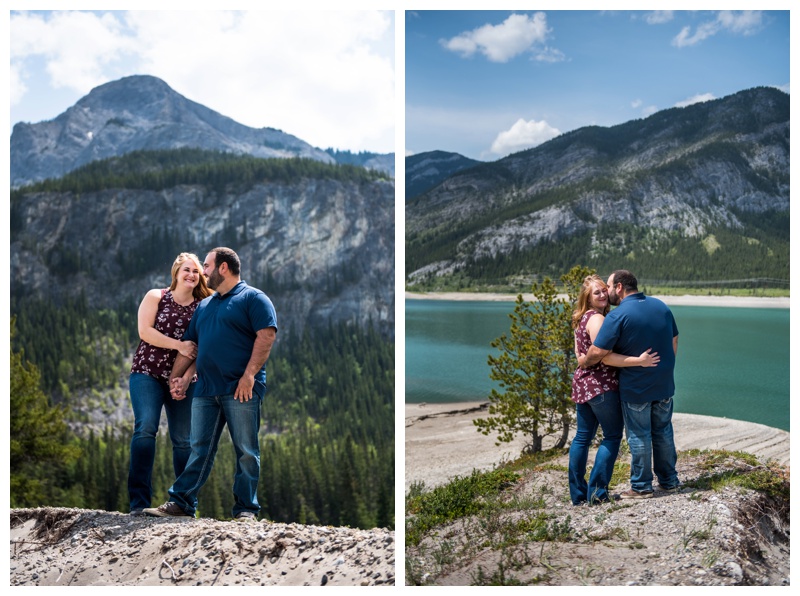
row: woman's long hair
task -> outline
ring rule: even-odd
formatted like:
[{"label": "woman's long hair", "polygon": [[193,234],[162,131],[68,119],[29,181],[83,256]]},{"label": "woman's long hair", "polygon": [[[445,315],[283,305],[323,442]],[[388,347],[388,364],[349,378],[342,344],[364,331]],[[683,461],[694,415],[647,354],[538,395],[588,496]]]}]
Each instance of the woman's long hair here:
[{"label": "woman's long hair", "polygon": [[[603,287],[607,287],[606,282],[595,273],[584,278],[581,289],[572,317],[572,325],[573,329],[577,329],[584,314],[591,308],[590,303],[594,284],[598,284]],[[610,303],[607,303],[605,308],[602,314],[604,315],[608,313],[610,309]]]},{"label": "woman's long hair", "polygon": [[199,279],[198,283],[193,290],[193,297],[197,300],[201,300],[209,296],[214,292],[207,286],[206,279],[202,272],[203,268],[198,257],[194,253],[183,252],[176,257],[171,270],[171,280],[170,291],[174,290],[177,285],[177,274],[182,264],[187,260],[192,260],[197,265],[199,272]]}]

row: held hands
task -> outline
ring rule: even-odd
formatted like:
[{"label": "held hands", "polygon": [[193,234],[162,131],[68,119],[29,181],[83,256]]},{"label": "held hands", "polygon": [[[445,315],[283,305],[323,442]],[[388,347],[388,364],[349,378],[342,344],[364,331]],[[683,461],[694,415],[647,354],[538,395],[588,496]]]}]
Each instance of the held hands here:
[{"label": "held hands", "polygon": [[659,363],[660,359],[657,352],[651,352],[652,348],[649,348],[639,356],[640,362],[640,366],[645,367],[655,367]]},{"label": "held hands", "polygon": [[197,355],[197,343],[190,341],[181,341],[178,349],[179,353],[188,358],[194,360]]},{"label": "held hands", "polygon": [[182,377],[175,377],[170,380],[170,392],[173,399],[178,400],[183,400],[186,396],[186,391],[189,385],[189,380]]}]

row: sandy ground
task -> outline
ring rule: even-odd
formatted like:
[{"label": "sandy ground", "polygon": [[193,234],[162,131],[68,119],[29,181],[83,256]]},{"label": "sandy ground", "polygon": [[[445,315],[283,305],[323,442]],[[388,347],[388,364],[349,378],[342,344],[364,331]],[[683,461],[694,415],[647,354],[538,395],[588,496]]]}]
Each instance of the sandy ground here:
[{"label": "sandy ground", "polygon": [[[496,446],[494,436],[485,436],[478,432],[472,421],[477,418],[488,417],[488,401],[444,404],[405,404],[405,491],[415,482],[424,482],[428,488],[442,484],[456,476],[468,476],[474,469],[488,470],[505,459],[516,459],[525,443],[521,439]],[[754,423],[715,417],[680,413],[673,416],[676,447],[680,451],[691,449],[720,449],[748,452],[760,457],[771,459],[788,466],[790,457],[790,436],[788,432]]]},{"label": "sandy ground", "polygon": [[[765,308],[789,308],[791,299],[782,297],[749,297],[727,296],[704,296],[684,295],[682,296],[653,296],[672,306],[703,306],[726,307]],[[514,302],[518,294],[474,293],[428,293],[406,292],[405,299],[445,300],[458,301],[505,301]],[[527,301],[533,301],[535,297],[531,294],[523,294],[523,298]]]}]

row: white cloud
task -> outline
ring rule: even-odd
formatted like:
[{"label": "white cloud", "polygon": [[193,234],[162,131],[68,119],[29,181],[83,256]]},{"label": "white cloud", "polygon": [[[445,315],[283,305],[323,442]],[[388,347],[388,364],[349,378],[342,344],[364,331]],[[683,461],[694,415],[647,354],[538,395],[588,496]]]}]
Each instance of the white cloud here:
[{"label": "white cloud", "polygon": [[540,51],[536,52],[533,58],[535,61],[551,63],[566,61],[566,55],[561,51],[554,48],[546,47]]},{"label": "white cloud", "polygon": [[761,30],[763,22],[763,15],[761,11],[720,11],[715,20],[703,23],[697,27],[696,31],[692,34],[690,26],[685,26],[672,41],[672,45],[680,48],[694,45],[722,31],[727,31],[733,34],[746,36],[754,34]]},{"label": "white cloud", "polygon": [[108,80],[103,72],[104,67],[120,58],[133,48],[131,39],[121,34],[122,25],[113,14],[107,13],[101,16],[87,12],[55,12],[47,19],[40,13],[22,13],[11,15],[11,59],[22,77],[24,74],[24,60],[33,57],[42,57],[46,62],[46,72],[54,89],[67,88],[79,91],[86,91]]},{"label": "white cloud", "polygon": [[33,63],[24,60],[29,57],[44,58],[53,87],[69,84],[84,94],[98,84],[132,74],[149,74],[161,78],[180,94],[251,127],[277,127],[318,147],[394,152],[394,13],[374,11],[189,11],[151,11],[97,14],[77,12],[55,13],[46,20],[40,13],[12,15],[12,62],[18,65],[21,82]]},{"label": "white cloud", "polygon": [[649,24],[661,24],[669,22],[674,18],[674,11],[668,10],[664,10],[662,11],[654,11],[650,12],[645,15],[645,21]]},{"label": "white cloud", "polygon": [[682,101],[676,103],[674,107],[686,107],[698,103],[709,101],[716,99],[714,95],[710,93],[705,93],[703,94],[698,94]]},{"label": "white cloud", "polygon": [[635,109],[640,107],[642,104],[643,103],[641,99],[637,99],[631,102],[631,107]]},{"label": "white cloud", "polygon": [[28,90],[27,86],[24,82],[18,65],[11,63],[9,80],[10,102],[10,106],[18,105],[27,92]]},{"label": "white cloud", "polygon": [[[469,57],[478,52],[484,55],[492,62],[505,62],[526,51],[532,50],[535,46],[544,44],[550,31],[547,27],[546,17],[545,13],[537,12],[533,16],[516,14],[512,14],[500,25],[486,24],[471,31],[465,32],[449,40],[440,40],[441,44],[447,49],[460,54],[465,57]],[[548,50],[543,57],[556,55],[557,50]]]},{"label": "white cloud", "polygon": [[642,109],[642,113],[644,117],[650,116],[658,111],[658,107],[654,105],[650,105]]},{"label": "white cloud", "polygon": [[551,126],[545,121],[527,121],[519,118],[510,129],[499,133],[491,146],[491,153],[499,155],[507,155],[514,152],[534,147],[543,143],[561,134],[559,130]]}]

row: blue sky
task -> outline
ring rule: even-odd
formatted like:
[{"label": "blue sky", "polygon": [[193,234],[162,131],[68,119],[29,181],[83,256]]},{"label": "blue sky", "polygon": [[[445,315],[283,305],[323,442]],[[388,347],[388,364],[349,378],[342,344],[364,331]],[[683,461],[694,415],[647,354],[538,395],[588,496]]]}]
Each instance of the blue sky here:
[{"label": "blue sky", "polygon": [[647,116],[659,110],[722,97],[755,86],[775,86],[789,93],[790,69],[789,11],[407,11],[405,15],[405,154],[437,150],[456,152],[474,159],[492,161],[546,141],[558,135],[588,125],[609,126]]},{"label": "blue sky", "polygon": [[[10,126],[20,121],[37,122],[54,118],[98,85],[133,74],[156,75],[181,94],[247,126],[279,128],[318,147],[387,153],[395,151],[395,12],[374,10],[322,11],[231,11],[207,10],[69,11],[11,11],[10,16]],[[164,0],[161,7],[181,5]]]}]

